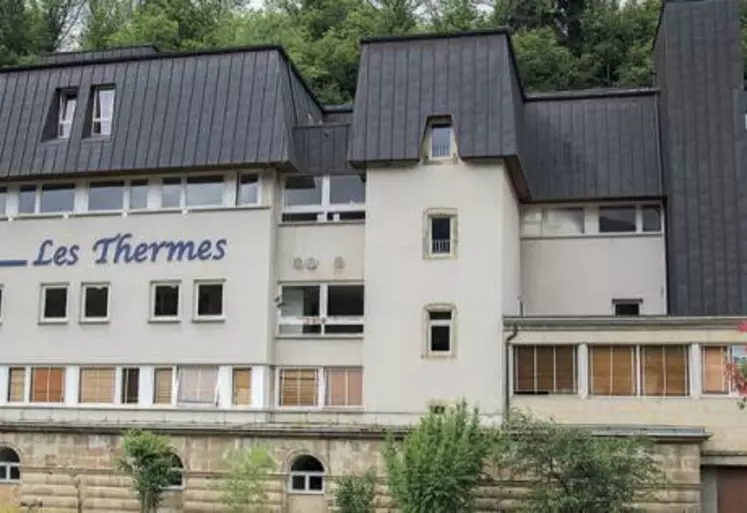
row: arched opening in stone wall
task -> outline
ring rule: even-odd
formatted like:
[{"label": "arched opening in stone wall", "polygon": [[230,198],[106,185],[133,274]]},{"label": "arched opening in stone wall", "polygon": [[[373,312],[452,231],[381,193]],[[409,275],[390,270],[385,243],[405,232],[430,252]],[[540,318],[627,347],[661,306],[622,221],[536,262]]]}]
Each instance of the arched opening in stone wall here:
[{"label": "arched opening in stone wall", "polygon": [[20,459],[16,451],[8,447],[0,447],[0,482],[16,482],[20,481]]},{"label": "arched opening in stone wall", "polygon": [[295,493],[311,493],[316,494],[323,493],[324,489],[324,479],[325,469],[321,462],[313,456],[309,455],[300,455],[294,459],[290,467],[289,491]]},{"label": "arched opening in stone wall", "polygon": [[172,471],[171,478],[168,489],[173,490],[180,490],[184,488],[184,469],[183,464],[180,458],[175,454],[171,452],[172,466]]}]

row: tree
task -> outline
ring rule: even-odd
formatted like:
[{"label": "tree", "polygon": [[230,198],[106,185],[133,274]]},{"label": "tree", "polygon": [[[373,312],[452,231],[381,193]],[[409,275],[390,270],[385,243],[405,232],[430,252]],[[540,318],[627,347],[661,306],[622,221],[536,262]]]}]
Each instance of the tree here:
[{"label": "tree", "polygon": [[336,503],[339,513],[375,513],[375,503],[377,478],[374,470],[370,469],[362,475],[349,474],[344,475],[337,480],[337,486],[335,490],[335,497]]},{"label": "tree", "polygon": [[164,491],[178,476],[178,470],[174,468],[173,454],[170,449],[168,439],[148,431],[136,430],[130,430],[123,436],[123,455],[118,463],[120,470],[131,478],[133,488],[139,500],[141,513],[154,513],[161,503]]},{"label": "tree", "polygon": [[533,483],[521,509],[527,513],[621,513],[635,511],[634,503],[663,484],[663,475],[655,459],[650,442],[644,438],[599,436],[587,429],[538,420],[519,412],[514,412],[506,430],[498,437],[494,457],[497,464],[521,476],[531,476]]},{"label": "tree", "polygon": [[389,491],[398,509],[403,513],[470,513],[474,511],[475,491],[484,476],[484,466],[489,447],[488,433],[480,424],[478,410],[470,408],[463,402],[440,414],[432,412],[422,418],[417,427],[398,444],[390,437],[384,445],[383,453],[388,475]]},{"label": "tree", "polygon": [[257,446],[245,451],[233,452],[226,457],[228,468],[227,474],[218,481],[216,488],[219,493],[221,503],[230,511],[236,513],[253,512],[260,512],[267,502],[267,494],[265,488],[265,482],[269,475],[275,468],[275,463],[271,457],[267,448],[263,446]]}]

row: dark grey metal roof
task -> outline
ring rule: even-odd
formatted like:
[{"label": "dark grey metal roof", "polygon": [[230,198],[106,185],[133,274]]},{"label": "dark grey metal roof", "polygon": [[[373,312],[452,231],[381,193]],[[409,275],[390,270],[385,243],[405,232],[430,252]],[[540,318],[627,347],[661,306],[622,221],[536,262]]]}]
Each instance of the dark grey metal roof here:
[{"label": "dark grey metal roof", "polygon": [[521,94],[509,39],[504,29],[483,32],[436,36],[430,35],[368,40],[363,44],[354,109],[349,157],[352,163],[359,165],[368,162],[395,161],[415,161],[419,159],[425,126],[429,116],[452,116],[460,155],[464,159],[518,155],[521,135],[521,105],[517,100]]},{"label": "dark grey metal roof", "polygon": [[140,45],[117,48],[113,48],[104,50],[61,52],[49,54],[42,57],[42,63],[47,64],[54,64],[80,62],[88,62],[106,59],[125,58],[133,58],[151,55],[158,53],[158,48],[153,45]]},{"label": "dark grey metal roof", "polygon": [[295,129],[295,145],[298,152],[298,156],[305,173],[314,174],[334,174],[354,172],[347,162],[347,152],[350,126],[344,123],[331,125],[332,124],[301,127]]},{"label": "dark grey metal roof", "polygon": [[[134,59],[116,59],[85,64],[60,64],[44,67],[30,67],[0,71],[0,178],[13,178],[76,172],[141,170],[211,166],[270,165],[298,168],[292,131],[295,126],[321,122],[321,109],[281,49],[272,47],[176,55],[160,54]],[[92,86],[112,83],[116,88],[114,119],[111,138],[85,137]],[[78,88],[78,106],[69,140],[43,140],[45,123],[60,88]]]},{"label": "dark grey metal roof", "polygon": [[628,91],[579,91],[574,93],[529,95],[525,105],[526,127],[526,142],[530,149],[531,160],[523,168],[528,177],[532,200],[572,200],[597,198],[658,197],[662,195],[656,92],[651,90]]}]

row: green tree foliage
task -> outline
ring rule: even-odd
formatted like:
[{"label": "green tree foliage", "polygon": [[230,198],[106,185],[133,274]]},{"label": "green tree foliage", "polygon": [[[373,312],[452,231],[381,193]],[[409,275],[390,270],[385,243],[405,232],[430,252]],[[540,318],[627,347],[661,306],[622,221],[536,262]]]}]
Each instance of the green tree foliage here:
[{"label": "green tree foliage", "polygon": [[631,437],[604,437],[593,434],[590,430],[534,419],[516,411],[506,431],[497,438],[495,457],[498,466],[521,476],[531,476],[535,482],[523,502],[522,510],[529,513],[624,513],[635,511],[634,503],[660,487],[665,479],[654,457],[650,442],[644,439]]},{"label": "green tree foliage", "polygon": [[276,464],[271,457],[267,448],[263,446],[257,446],[247,450],[230,453],[226,458],[228,469],[227,473],[218,481],[216,488],[219,494],[221,503],[230,511],[234,513],[258,513],[264,510],[267,500],[267,494],[265,488],[265,483],[272,471],[276,468]]},{"label": "green tree foliage", "polygon": [[403,513],[470,513],[474,512],[475,490],[484,476],[484,467],[489,448],[489,437],[485,429],[481,426],[478,411],[470,409],[465,402],[447,409],[443,414],[431,413],[423,417],[416,428],[406,436],[403,442],[397,443],[390,438],[385,445],[383,451],[388,477],[389,491],[398,509]]},{"label": "green tree foliage", "polygon": [[118,468],[132,479],[132,486],[139,500],[141,513],[155,513],[162,501],[163,494],[168,486],[178,477],[178,471],[174,467],[174,461],[167,438],[148,431],[136,430],[130,430],[123,436],[123,454],[118,463]]},{"label": "green tree foliage", "polygon": [[335,492],[335,499],[337,508],[339,513],[375,513],[375,503],[377,478],[374,470],[371,469],[361,475],[353,474],[348,474],[344,475],[337,480]]}]

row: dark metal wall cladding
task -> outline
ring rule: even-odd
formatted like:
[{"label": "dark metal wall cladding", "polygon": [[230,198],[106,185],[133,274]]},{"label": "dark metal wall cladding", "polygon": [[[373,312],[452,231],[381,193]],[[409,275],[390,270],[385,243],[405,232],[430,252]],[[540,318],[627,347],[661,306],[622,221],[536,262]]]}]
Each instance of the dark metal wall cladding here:
[{"label": "dark metal wall cladding", "polygon": [[355,172],[349,165],[347,159],[347,153],[350,128],[348,124],[336,124],[338,125],[314,126],[303,127],[295,129],[295,145],[298,157],[303,167],[303,172],[314,174],[341,174]]},{"label": "dark metal wall cladding", "polygon": [[[297,164],[294,160],[292,129],[300,111],[316,115],[303,88],[293,83],[296,78],[290,73],[282,55],[274,49],[220,54],[124,61],[115,63],[57,67],[0,73],[0,179],[61,173],[169,168],[221,165]],[[111,138],[97,139],[83,137],[91,88],[98,84],[116,84],[116,94],[113,129]],[[43,141],[42,131],[57,88],[79,87],[78,107],[69,140]]]},{"label": "dark metal wall cladding", "polygon": [[151,45],[137,46],[80,52],[67,52],[50,54],[43,56],[42,61],[45,64],[54,64],[78,62],[88,62],[98,60],[141,57],[158,53],[157,47]]},{"label": "dark metal wall cladding", "polygon": [[379,161],[415,160],[419,158],[424,127],[428,116],[452,115],[461,157],[467,159],[518,154],[514,88],[511,81],[512,67],[507,36],[502,33],[472,35],[468,37],[445,37],[430,39],[395,40],[365,44],[362,53],[354,111],[349,159],[356,164]]},{"label": "dark metal wall cladding", "polygon": [[666,3],[655,49],[657,80],[662,89],[661,108],[665,190],[668,199],[667,220],[669,291],[670,313],[680,315],[743,315],[747,313],[747,204],[741,195],[747,188],[744,152],[745,137],[744,112],[741,102],[743,83],[743,68],[740,44],[740,0],[705,0],[697,2]]},{"label": "dark metal wall cladding", "polygon": [[660,159],[658,137],[657,98],[653,93],[645,96],[545,99],[528,101],[525,105],[526,133],[531,159],[525,167],[533,200],[561,200],[661,196]]}]

